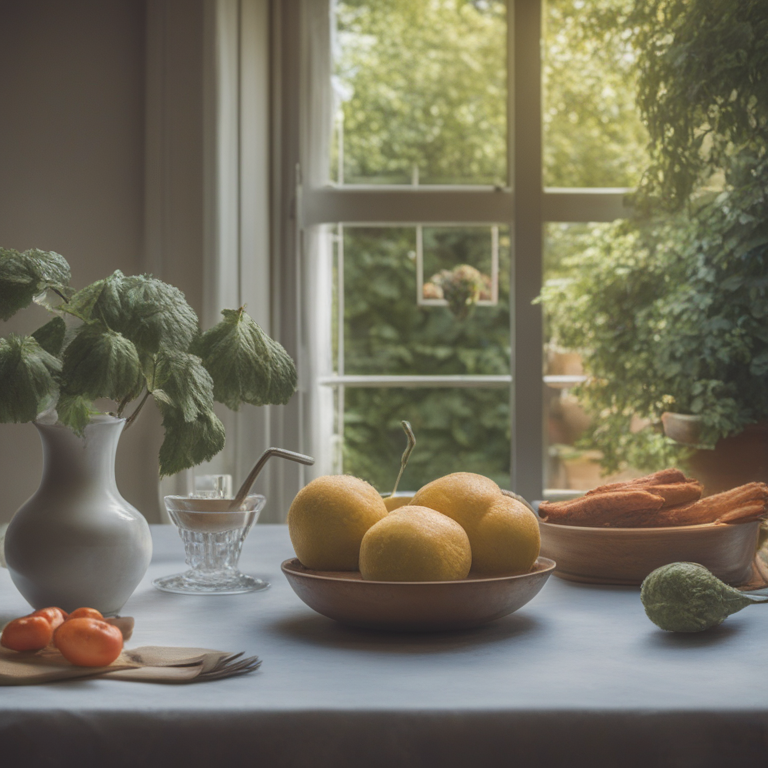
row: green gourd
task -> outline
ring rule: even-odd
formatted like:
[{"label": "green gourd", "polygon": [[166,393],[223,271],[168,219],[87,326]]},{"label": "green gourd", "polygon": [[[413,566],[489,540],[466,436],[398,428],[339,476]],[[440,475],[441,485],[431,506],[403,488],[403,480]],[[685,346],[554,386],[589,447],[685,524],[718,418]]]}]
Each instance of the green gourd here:
[{"label": "green gourd", "polygon": [[702,565],[689,562],[678,562],[660,567],[647,576],[641,587],[641,599],[647,615],[661,629],[674,632],[700,632],[721,624],[727,617],[752,604],[768,602],[768,597],[748,595],[724,583]]}]

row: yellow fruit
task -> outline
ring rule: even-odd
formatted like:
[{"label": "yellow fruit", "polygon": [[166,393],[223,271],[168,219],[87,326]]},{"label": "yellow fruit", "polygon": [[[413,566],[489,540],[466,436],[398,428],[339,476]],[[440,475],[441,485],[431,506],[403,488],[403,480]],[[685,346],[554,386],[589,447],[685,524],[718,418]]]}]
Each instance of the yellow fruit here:
[{"label": "yellow fruit", "polygon": [[468,522],[466,530],[474,551],[477,547],[477,557],[473,557],[473,572],[491,576],[507,573],[522,573],[530,571],[539,554],[540,548],[540,534],[538,522],[534,514],[523,504],[516,500],[503,495],[488,508],[485,513]]},{"label": "yellow fruit", "polygon": [[447,515],[463,525],[463,520],[481,513],[502,495],[499,486],[488,478],[474,473],[460,472],[447,475],[431,482],[421,488],[413,497],[411,504],[426,506]]},{"label": "yellow fruit", "polygon": [[534,514],[522,503],[503,495],[494,482],[482,476],[470,473],[455,473],[431,482],[418,491],[413,498],[412,504],[425,506],[443,513],[460,524],[466,532],[472,549],[472,572],[489,576],[530,571],[539,553],[540,539],[538,522]]},{"label": "yellow fruit", "polygon": [[466,578],[470,569],[472,558],[469,540],[463,528],[448,517],[428,508],[416,506],[405,506],[393,512],[370,528],[363,538],[360,553],[360,570],[364,579],[383,581],[446,581]]},{"label": "yellow fruit", "polygon": [[347,475],[330,475],[317,478],[305,486],[294,499],[289,510],[287,519],[290,537],[297,557],[306,568],[317,570],[353,571],[358,569],[360,546],[363,537],[368,529],[387,515],[387,509],[379,493],[370,485],[361,479]]}]

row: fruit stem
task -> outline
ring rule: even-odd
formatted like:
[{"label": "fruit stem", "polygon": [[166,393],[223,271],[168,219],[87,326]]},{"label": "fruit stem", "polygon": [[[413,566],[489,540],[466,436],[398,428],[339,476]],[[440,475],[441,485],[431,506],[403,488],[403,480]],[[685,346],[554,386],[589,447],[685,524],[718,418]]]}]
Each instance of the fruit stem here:
[{"label": "fruit stem", "polygon": [[408,439],[408,444],[402,456],[401,461],[400,468],[393,490],[389,496],[384,498],[389,498],[395,495],[404,470],[406,466],[411,453],[416,444],[416,440],[411,426],[408,421],[403,420],[401,423]]}]

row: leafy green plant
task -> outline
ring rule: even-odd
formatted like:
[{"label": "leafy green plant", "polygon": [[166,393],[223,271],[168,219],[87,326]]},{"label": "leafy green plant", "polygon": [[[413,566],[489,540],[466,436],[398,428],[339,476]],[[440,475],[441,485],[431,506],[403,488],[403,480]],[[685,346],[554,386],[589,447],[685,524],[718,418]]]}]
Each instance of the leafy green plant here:
[{"label": "leafy green plant", "polygon": [[22,252],[0,249],[0,316],[4,321],[33,302],[44,305],[55,317],[29,336],[10,335],[0,339],[0,422],[29,422],[55,407],[58,421],[81,435],[93,414],[105,411],[132,424],[148,399],[153,398],[162,413],[165,438],[160,450],[160,475],[170,475],[210,459],[224,447],[225,429],[213,410],[215,400],[236,411],[243,402],[258,405],[286,403],[296,389],[296,368],[286,351],[262,331],[243,309],[223,311],[224,319],[210,330],[200,334],[197,316],[178,289],[148,275],[126,276],[119,271],[76,292],[69,286],[70,268],[65,259],[56,253],[34,250]]},{"label": "leafy green plant", "polygon": [[[650,136],[648,165],[634,202],[641,215],[635,220],[604,228],[577,255],[563,262],[565,278],[545,286],[541,299],[549,310],[551,333],[558,343],[582,350],[589,381],[581,387],[580,396],[596,422],[589,442],[605,453],[605,469],[616,469],[623,461],[647,469],[680,457],[679,449],[658,432],[661,412],[676,411],[700,416],[703,442],[709,445],[768,416],[768,78],[768,11],[761,0],[642,0],[628,18],[640,52],[638,102]],[[651,430],[631,431],[631,420],[639,416],[652,422]]]}]

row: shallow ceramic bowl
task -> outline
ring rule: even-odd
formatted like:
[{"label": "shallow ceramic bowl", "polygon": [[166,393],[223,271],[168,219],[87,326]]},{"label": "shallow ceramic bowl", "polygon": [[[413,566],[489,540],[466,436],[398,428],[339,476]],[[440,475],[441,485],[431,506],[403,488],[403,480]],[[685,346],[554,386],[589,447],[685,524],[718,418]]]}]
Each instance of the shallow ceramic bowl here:
[{"label": "shallow ceramic bowl", "polygon": [[556,575],[564,579],[587,583],[621,585],[639,585],[647,575],[657,568],[672,562],[686,561],[700,563],[726,583],[738,586],[749,581],[755,556],[760,522],[733,525],[711,524],[657,528],[597,528],[561,525],[540,521],[542,555],[557,560]]},{"label": "shallow ceramic bowl", "polygon": [[463,629],[485,624],[512,613],[528,603],[542,588],[556,566],[549,558],[539,557],[531,571],[525,574],[491,578],[470,578],[454,581],[430,582],[396,582],[364,581],[358,572],[315,571],[306,568],[295,558],[282,562],[282,570],[295,592],[308,606],[324,616],[346,624],[379,630],[424,632]]}]

